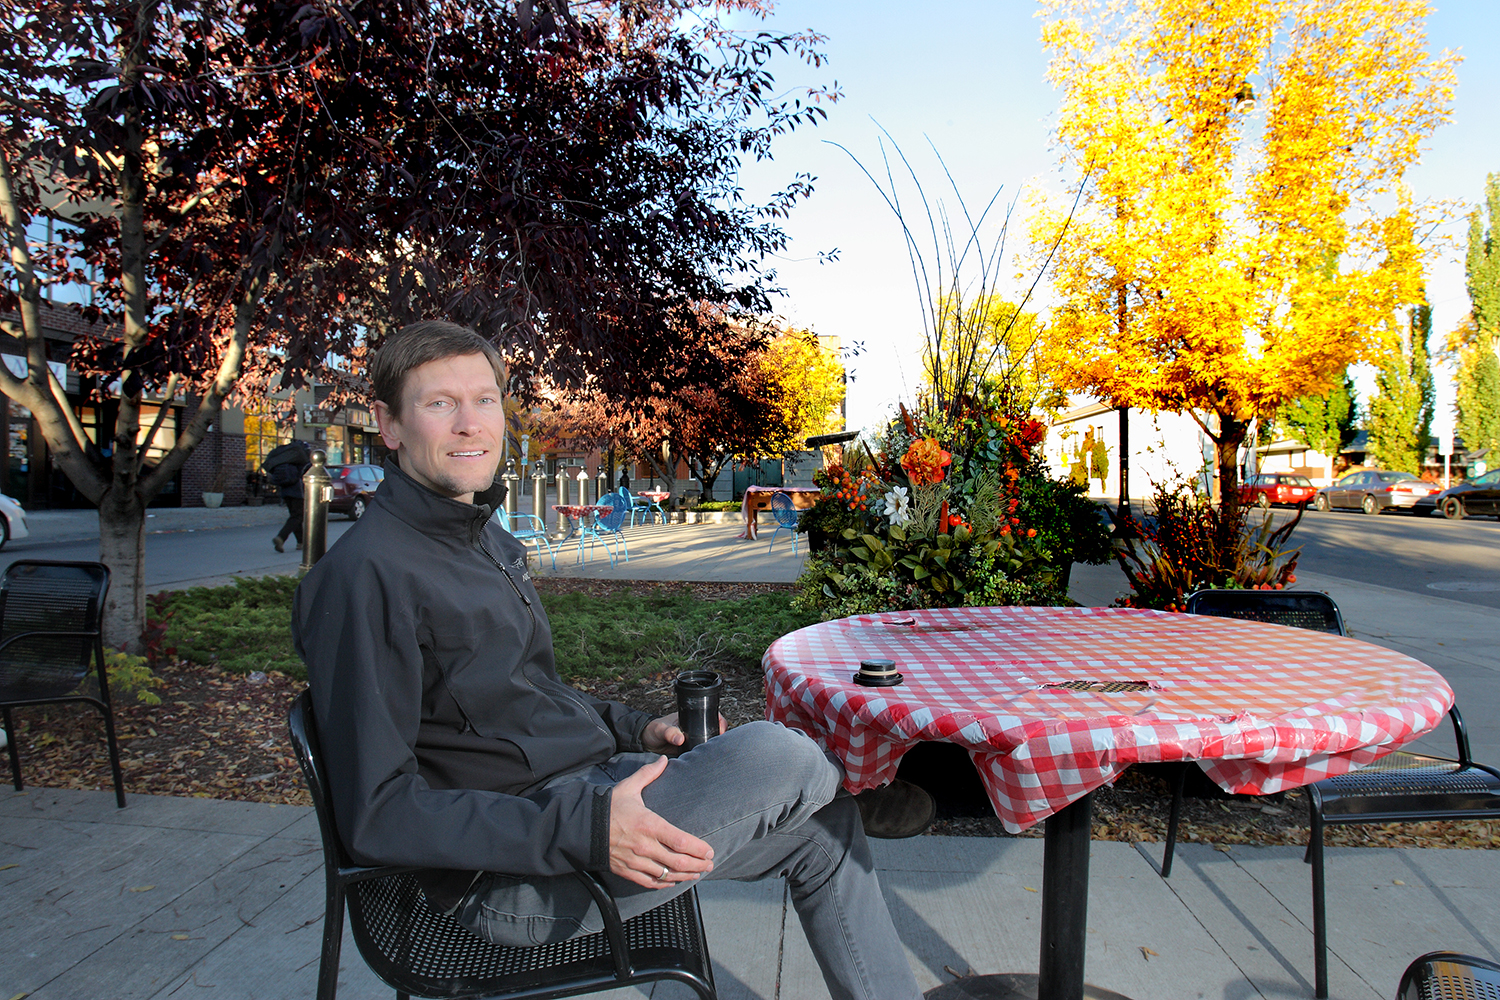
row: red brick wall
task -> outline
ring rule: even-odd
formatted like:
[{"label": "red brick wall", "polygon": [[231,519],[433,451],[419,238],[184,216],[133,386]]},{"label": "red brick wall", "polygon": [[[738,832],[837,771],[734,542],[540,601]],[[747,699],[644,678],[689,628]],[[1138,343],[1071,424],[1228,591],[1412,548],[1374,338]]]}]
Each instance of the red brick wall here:
[{"label": "red brick wall", "polygon": [[241,434],[226,434],[216,429],[207,434],[204,439],[187,459],[181,470],[181,505],[185,507],[203,507],[202,494],[211,491],[219,469],[224,469],[223,488],[225,506],[244,505],[246,493],[245,470],[245,436]]}]

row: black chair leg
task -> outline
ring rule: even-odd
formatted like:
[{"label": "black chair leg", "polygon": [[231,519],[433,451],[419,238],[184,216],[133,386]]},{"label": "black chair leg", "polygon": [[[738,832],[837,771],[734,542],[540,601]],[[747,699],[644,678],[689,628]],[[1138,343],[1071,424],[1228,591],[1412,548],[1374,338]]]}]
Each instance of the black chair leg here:
[{"label": "black chair leg", "polygon": [[1179,766],[1174,783],[1173,796],[1170,807],[1169,819],[1160,877],[1169,878],[1171,873],[1178,830],[1187,769],[1191,765],[1187,762],[1182,762]]},{"label": "black chair leg", "polygon": [[100,706],[104,719],[107,743],[118,809],[126,806],[123,786],[123,778],[112,712],[112,702],[109,690],[106,665],[101,639],[95,643],[95,654],[98,667],[97,673],[102,704]]},{"label": "black chair leg", "polygon": [[24,790],[17,745],[17,736],[10,709],[7,707],[0,710],[3,715],[4,728],[7,736],[7,751],[12,772],[14,788],[18,792]]},{"label": "black chair leg", "polygon": [[1308,850],[1312,867],[1313,911],[1315,962],[1315,996],[1320,1000],[1328,998],[1327,939],[1325,900],[1325,880],[1323,838],[1323,823],[1321,814],[1314,809],[1310,818],[1310,835]]},{"label": "black chair leg", "polygon": [[326,886],[324,932],[317,990],[317,1000],[335,1000],[338,982],[340,954],[342,945],[345,898],[343,889],[329,879]]}]

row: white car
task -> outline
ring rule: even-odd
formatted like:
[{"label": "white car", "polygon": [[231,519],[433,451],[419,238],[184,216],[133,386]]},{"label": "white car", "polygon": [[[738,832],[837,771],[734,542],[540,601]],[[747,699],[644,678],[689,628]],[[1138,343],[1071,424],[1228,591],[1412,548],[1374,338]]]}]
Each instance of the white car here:
[{"label": "white car", "polygon": [[0,532],[4,533],[0,540],[0,549],[11,539],[25,539],[29,534],[25,513],[19,504],[8,496],[0,495]]}]

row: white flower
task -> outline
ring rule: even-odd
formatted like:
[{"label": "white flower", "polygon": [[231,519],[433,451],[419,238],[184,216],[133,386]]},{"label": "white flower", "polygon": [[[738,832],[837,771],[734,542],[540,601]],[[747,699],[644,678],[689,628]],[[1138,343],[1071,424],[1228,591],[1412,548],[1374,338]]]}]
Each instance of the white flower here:
[{"label": "white flower", "polygon": [[908,491],[906,487],[896,486],[885,497],[885,515],[889,518],[891,525],[903,525],[911,519]]}]

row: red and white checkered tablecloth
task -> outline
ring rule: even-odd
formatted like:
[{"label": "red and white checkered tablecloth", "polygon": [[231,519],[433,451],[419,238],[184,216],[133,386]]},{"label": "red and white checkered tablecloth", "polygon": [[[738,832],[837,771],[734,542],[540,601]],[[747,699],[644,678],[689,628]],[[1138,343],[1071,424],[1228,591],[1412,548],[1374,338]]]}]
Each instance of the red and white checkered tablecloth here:
[{"label": "red and white checkered tablecloth", "polygon": [[[968,747],[998,815],[1010,832],[1022,831],[1115,777],[1131,763],[1196,759],[1207,775],[1230,792],[1263,794],[1312,783],[1376,760],[1439,724],[1454,700],[1443,677],[1419,661],[1384,648],[1331,634],[1232,619],[1127,609],[1017,607],[942,609],[854,617],[810,626],[776,640],[764,656],[769,718],[808,733],[844,760],[851,792],[892,781],[901,758],[914,743],[931,739]],[[896,688],[863,687],[851,681],[862,659],[893,659],[905,682]],[[1108,692],[1054,686],[1078,681],[1144,683],[1144,689]]]}]

